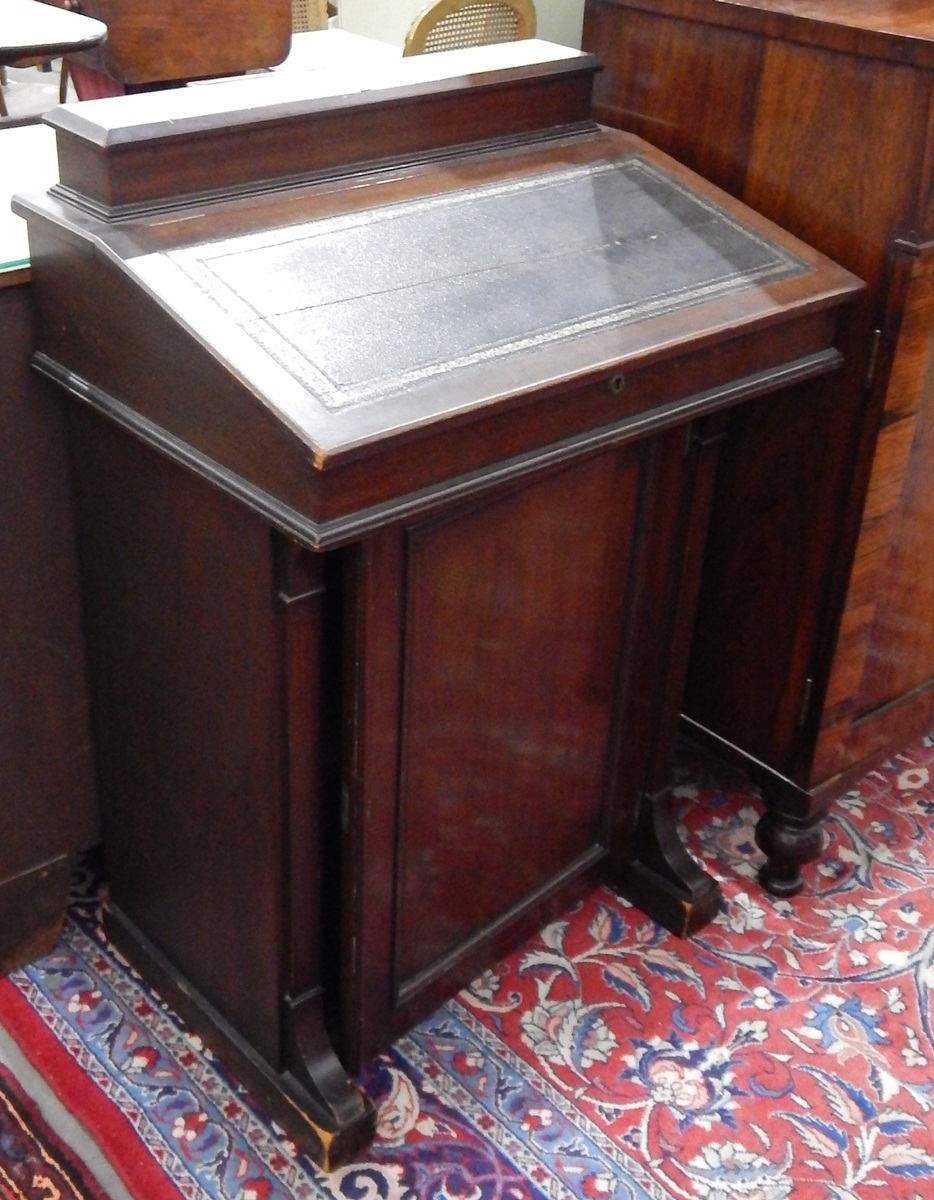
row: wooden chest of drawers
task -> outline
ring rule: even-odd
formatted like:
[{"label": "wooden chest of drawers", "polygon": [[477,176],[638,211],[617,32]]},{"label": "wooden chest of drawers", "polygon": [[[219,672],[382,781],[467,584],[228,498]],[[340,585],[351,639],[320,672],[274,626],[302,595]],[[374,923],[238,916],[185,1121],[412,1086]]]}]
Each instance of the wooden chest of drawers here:
[{"label": "wooden chest of drawers", "polygon": [[605,64],[594,91],[598,119],[639,133],[848,267],[865,281],[868,289],[851,311],[840,343],[847,363],[828,391],[806,386],[736,415],[722,458],[685,709],[691,731],[748,763],[762,785],[768,809],[760,837],[771,858],[765,877],[772,889],[791,893],[801,886],[800,865],[819,852],[821,815],[850,779],[934,725],[934,195],[934,18],[927,3],[855,4],[830,0],[587,0],[584,43]]}]

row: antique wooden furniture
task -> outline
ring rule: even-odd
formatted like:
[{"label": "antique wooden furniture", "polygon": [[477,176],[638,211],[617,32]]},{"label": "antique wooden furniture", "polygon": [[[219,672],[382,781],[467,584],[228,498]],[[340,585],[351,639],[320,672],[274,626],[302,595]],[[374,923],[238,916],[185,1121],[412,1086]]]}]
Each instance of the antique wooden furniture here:
[{"label": "antique wooden furniture", "polygon": [[54,139],[49,129],[25,126],[0,131],[0,151],[5,168],[0,189],[0,479],[0,799],[0,975],[51,949],[63,916],[69,889],[69,854],[97,842],[97,809],[93,783],[88,707],[64,421],[60,394],[29,368],[33,331],[26,226],[8,211],[12,187],[46,186],[56,178]]},{"label": "antique wooden furniture", "polygon": [[517,40],[534,37],[536,30],[536,13],[532,0],[434,0],[414,20],[407,34],[403,49],[405,55],[428,53]]},{"label": "antique wooden furniture", "polygon": [[288,55],[292,28],[292,0],[155,0],[49,0],[59,7],[77,10],[106,24],[108,39],[95,49],[68,56],[68,65],[81,98],[90,98],[92,86],[111,87],[109,94],[203,78],[232,75],[277,64]]},{"label": "antique wooden furniture", "polygon": [[789,894],[801,887],[800,865],[819,853],[821,815],[854,776],[934,725],[934,396],[931,373],[934,344],[934,204],[932,200],[934,24],[929,4],[861,5],[827,0],[588,0],[584,43],[605,63],[594,94],[598,118],[646,137],[857,273],[868,287],[848,318],[841,344],[848,363],[828,389],[799,388],[735,415],[721,465],[686,702],[687,726],[695,735],[750,764],[768,805],[757,836],[769,859],[762,878],[773,891]]},{"label": "antique wooden furniture", "polygon": [[113,934],[152,974],[288,1128],[325,1162],[352,1155],[371,1133],[373,1113],[346,1077],[518,938],[603,878],[682,934],[716,911],[719,889],[681,848],[666,806],[671,759],[721,411],[791,381],[831,370],[837,310],[859,287],[854,278],[636,139],[591,123],[592,58],[527,41],[480,51],[397,60],[395,84],[350,94],[344,78],[274,77],[57,109],[61,186],[20,206],[29,221],[41,339],[37,367],[71,395],[83,577]]}]

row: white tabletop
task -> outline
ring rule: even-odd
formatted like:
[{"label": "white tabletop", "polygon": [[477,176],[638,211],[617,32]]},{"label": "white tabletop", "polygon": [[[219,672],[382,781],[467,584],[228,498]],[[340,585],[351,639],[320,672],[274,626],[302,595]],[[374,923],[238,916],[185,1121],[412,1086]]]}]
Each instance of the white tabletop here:
[{"label": "white tabletop", "polygon": [[370,63],[381,63],[402,58],[401,46],[396,46],[348,31],[333,27],[328,29],[293,34],[290,53],[282,63],[271,69],[278,72],[296,71],[325,70],[359,66]]},{"label": "white tabletop", "polygon": [[[428,0],[339,0],[337,21],[342,29],[395,45],[401,49],[407,33],[417,16],[427,5]],[[538,38],[576,48],[581,47],[584,7],[584,0],[535,0]]]},{"label": "white tabletop", "polygon": [[103,23],[76,13],[34,0],[0,0],[0,64],[8,65],[20,58],[32,56],[51,56],[95,46],[105,39],[107,30]]}]

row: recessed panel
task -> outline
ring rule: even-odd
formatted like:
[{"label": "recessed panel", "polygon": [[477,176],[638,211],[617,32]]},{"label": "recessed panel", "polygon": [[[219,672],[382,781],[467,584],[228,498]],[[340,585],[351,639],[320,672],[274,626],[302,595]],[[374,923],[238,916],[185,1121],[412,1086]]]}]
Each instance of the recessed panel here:
[{"label": "recessed panel", "polygon": [[417,528],[409,540],[397,877],[396,976],[400,990],[447,955],[540,892],[602,845],[608,757],[617,694],[618,652],[627,606],[639,470],[638,450],[602,454],[469,512]]}]

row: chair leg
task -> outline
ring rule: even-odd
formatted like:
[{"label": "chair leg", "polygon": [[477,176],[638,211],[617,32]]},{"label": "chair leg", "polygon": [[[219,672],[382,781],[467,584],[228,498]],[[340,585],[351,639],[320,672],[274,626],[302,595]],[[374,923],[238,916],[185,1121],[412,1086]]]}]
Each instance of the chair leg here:
[{"label": "chair leg", "polygon": [[66,103],[67,97],[69,78],[69,72],[67,59],[63,58],[61,62],[59,93],[59,103]]}]

